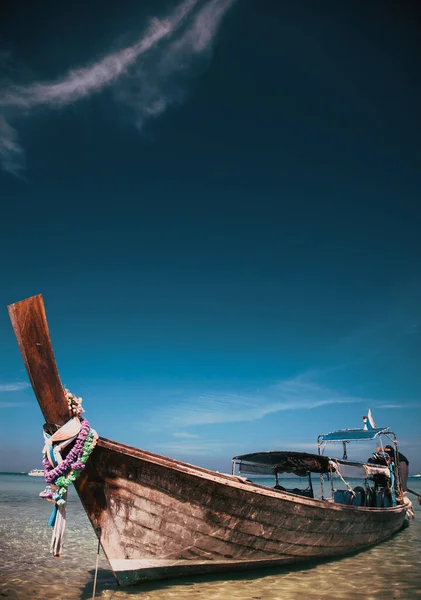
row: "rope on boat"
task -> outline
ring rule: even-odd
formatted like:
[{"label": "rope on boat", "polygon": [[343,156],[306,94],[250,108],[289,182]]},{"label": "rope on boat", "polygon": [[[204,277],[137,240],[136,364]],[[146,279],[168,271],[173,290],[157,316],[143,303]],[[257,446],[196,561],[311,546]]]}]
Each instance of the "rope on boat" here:
[{"label": "rope on boat", "polygon": [[[54,433],[50,435],[44,431],[44,437],[45,443],[43,451],[44,476],[47,486],[40,496],[54,503],[53,510],[49,520],[49,525],[54,527],[50,549],[53,555],[58,557],[62,553],[66,523],[66,503],[68,486],[73,483],[84,468],[87,461],[96,444],[99,435],[91,428],[88,421],[79,417],[84,411],[81,405],[83,400],[65,390],[69,406],[69,412],[74,415],[71,419]],[[64,459],[61,455],[61,451],[74,441],[72,448]]]},{"label": "rope on boat", "polygon": [[92,600],[94,600],[95,599],[96,589],[97,578],[99,561],[100,547],[100,540],[98,540],[98,545],[96,561],[95,573],[94,577],[93,590]]},{"label": "rope on boat", "polygon": [[414,491],[409,489],[408,487],[407,490],[407,491],[416,496],[417,496],[418,504],[420,504],[421,506],[421,495],[418,493]]},{"label": "rope on boat", "polygon": [[339,464],[335,461],[333,460],[329,460],[329,464],[333,467],[334,470],[336,475],[340,478],[347,488],[348,490],[351,494],[352,498],[355,498],[356,494],[351,485],[345,480],[340,472],[339,468]]}]

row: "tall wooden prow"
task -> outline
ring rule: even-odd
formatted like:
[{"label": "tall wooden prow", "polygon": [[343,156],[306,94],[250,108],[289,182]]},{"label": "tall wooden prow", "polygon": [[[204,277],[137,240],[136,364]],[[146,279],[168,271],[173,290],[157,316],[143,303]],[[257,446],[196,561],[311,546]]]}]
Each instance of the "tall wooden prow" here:
[{"label": "tall wooden prow", "polygon": [[59,376],[49,333],[42,295],[40,294],[8,306],[9,314],[22,356],[35,394],[46,422],[60,427],[69,420],[69,410],[63,387]]}]

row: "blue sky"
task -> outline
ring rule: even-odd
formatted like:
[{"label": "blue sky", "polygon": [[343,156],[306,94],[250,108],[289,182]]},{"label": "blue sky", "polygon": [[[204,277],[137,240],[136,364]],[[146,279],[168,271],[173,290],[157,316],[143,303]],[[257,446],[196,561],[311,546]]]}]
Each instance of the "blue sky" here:
[{"label": "blue sky", "polygon": [[[410,2],[372,7],[361,1],[352,4],[237,0],[133,2],[77,3],[65,7],[49,0],[41,6],[15,0],[0,19],[0,192],[3,206],[0,224],[0,402],[1,436],[0,470],[26,470],[40,465],[42,418],[27,379],[5,306],[36,293],[43,293],[62,383],[84,399],[87,417],[102,436],[212,468],[228,471],[233,454],[273,448],[315,450],[317,434],[345,427],[359,427],[369,406],[377,423],[394,428],[413,473],[421,471],[421,281],[420,56],[418,50],[419,13]],[[352,456],[366,459],[373,447],[357,447]]]}]

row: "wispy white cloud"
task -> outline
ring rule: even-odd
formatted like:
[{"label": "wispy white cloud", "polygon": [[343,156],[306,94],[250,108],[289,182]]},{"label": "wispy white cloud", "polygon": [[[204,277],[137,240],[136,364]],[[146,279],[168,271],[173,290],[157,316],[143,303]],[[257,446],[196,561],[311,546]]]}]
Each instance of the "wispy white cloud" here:
[{"label": "wispy white cloud", "polygon": [[410,408],[417,408],[421,407],[421,402],[412,402],[410,403],[390,403],[374,404],[374,407],[380,409],[397,409],[404,410]]},{"label": "wispy white cloud", "polygon": [[18,142],[16,130],[9,123],[20,116],[28,116],[36,108],[60,108],[102,91],[108,87],[114,86],[115,98],[133,109],[137,126],[141,127],[146,119],[158,116],[172,103],[181,101],[184,97],[186,80],[191,70],[197,67],[197,60],[207,56],[223,16],[235,0],[185,0],[165,19],[154,18],[142,36],[131,46],[107,55],[97,62],[88,66],[72,70],[63,77],[51,82],[33,82],[25,85],[7,84],[0,91],[0,157],[4,169],[17,175],[23,168],[23,151]]},{"label": "wispy white cloud", "polygon": [[20,391],[29,387],[30,387],[30,384],[26,382],[18,382],[14,383],[0,384],[0,393],[3,392],[11,392]]},{"label": "wispy white cloud", "polygon": [[155,451],[171,456],[176,456],[185,457],[202,455],[205,456],[222,456],[228,453],[234,454],[238,449],[238,442],[223,442],[220,440],[203,440],[195,442],[189,441],[175,442],[166,442],[157,444],[156,448],[152,447]]},{"label": "wispy white cloud", "polygon": [[245,395],[226,393],[204,393],[193,396],[166,407],[166,417],[164,422],[160,412],[152,413],[149,418],[149,426],[158,429],[166,428],[177,429],[201,425],[254,421],[261,419],[268,415],[288,410],[308,410],[330,404],[363,403],[366,407],[372,400],[342,393],[319,384],[311,380],[306,376],[302,376],[282,381],[259,392]]},{"label": "wispy white cloud", "polygon": [[200,437],[198,435],[185,432],[177,432],[173,434],[174,437],[186,439],[196,439]]}]

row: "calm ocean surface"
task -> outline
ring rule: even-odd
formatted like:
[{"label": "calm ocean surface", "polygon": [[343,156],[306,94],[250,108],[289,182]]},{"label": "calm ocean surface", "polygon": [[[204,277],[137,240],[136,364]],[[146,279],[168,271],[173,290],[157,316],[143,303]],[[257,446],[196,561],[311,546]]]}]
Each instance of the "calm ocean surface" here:
[{"label": "calm ocean surface", "polygon": [[[416,515],[410,526],[386,542],[363,552],[340,560],[333,560],[304,567],[254,571],[244,574],[184,578],[144,584],[126,588],[119,588],[102,553],[100,555],[96,597],[105,600],[200,600],[207,599],[226,600],[245,599],[255,600],[324,598],[347,599],[351,598],[408,600],[421,598],[421,507],[411,494]],[[54,558],[48,553],[51,530],[47,525],[52,505],[37,496],[44,488],[44,478],[5,474],[0,476],[0,597],[24,600],[71,600],[92,598],[93,582],[97,550],[97,541],[75,491],[70,491],[64,554],[62,558]],[[421,494],[421,478],[410,478],[407,486]]]}]

